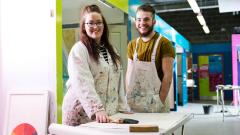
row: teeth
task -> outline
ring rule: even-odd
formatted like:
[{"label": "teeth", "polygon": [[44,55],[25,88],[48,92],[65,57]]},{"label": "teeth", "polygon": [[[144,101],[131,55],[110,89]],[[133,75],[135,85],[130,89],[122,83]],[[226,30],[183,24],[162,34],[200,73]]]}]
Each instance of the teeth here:
[{"label": "teeth", "polygon": [[146,28],[148,28],[143,26],[144,27],[140,27],[142,26],[138,27],[144,29]]}]

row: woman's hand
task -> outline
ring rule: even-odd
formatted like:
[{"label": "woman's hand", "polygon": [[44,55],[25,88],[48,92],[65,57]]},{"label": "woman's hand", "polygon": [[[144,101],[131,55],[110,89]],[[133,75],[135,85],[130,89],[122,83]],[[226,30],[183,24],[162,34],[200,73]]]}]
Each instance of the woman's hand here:
[{"label": "woman's hand", "polygon": [[105,111],[98,111],[100,112],[96,112],[95,117],[96,115],[96,121],[100,123],[109,123],[110,121],[109,117],[108,116]]}]

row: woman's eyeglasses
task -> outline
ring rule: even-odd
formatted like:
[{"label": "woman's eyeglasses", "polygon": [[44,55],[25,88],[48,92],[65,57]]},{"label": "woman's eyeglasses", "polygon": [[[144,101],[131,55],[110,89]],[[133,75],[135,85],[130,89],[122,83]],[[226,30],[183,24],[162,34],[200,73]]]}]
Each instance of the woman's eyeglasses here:
[{"label": "woman's eyeglasses", "polygon": [[88,25],[88,27],[92,28],[96,25],[98,27],[102,27],[103,26],[103,22],[95,22],[97,23],[91,22],[87,22],[89,23],[84,23]]}]

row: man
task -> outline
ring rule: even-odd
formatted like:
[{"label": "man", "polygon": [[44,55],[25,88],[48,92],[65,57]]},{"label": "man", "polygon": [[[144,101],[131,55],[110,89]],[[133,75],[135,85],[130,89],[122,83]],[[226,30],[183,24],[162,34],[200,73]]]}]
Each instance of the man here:
[{"label": "man", "polygon": [[135,24],[140,36],[140,37],[131,41],[128,45],[128,66],[126,76],[126,81],[127,97],[128,103],[131,108],[133,112],[153,112],[151,113],[160,112],[169,112],[170,110],[168,94],[172,79],[173,67],[173,63],[175,56],[175,52],[170,41],[153,30],[153,28],[156,22],[155,17],[155,12],[154,8],[149,5],[143,5],[138,8],[136,14],[136,20]]}]

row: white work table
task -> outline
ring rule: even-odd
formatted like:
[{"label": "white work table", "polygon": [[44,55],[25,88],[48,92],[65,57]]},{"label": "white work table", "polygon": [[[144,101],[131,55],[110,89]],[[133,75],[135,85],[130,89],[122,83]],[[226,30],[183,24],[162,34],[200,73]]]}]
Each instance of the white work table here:
[{"label": "white work table", "polygon": [[77,127],[73,127],[64,125],[56,124],[51,124],[49,128],[50,134],[61,135],[75,135],[79,134],[84,135],[115,135],[144,135],[148,134],[155,135],[169,135],[174,133],[177,129],[182,128],[182,135],[183,133],[185,123],[189,121],[193,116],[193,114],[192,114],[172,112],[170,113],[143,113],[125,114],[119,113],[112,116],[110,117],[113,118],[129,118],[134,119],[139,121],[139,124],[144,125],[158,125],[159,127],[159,132],[129,132],[129,125],[131,124],[124,124],[106,123],[102,123],[92,122],[85,124],[83,124]]}]

